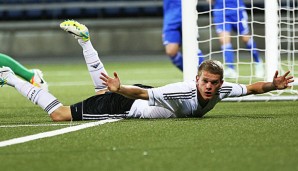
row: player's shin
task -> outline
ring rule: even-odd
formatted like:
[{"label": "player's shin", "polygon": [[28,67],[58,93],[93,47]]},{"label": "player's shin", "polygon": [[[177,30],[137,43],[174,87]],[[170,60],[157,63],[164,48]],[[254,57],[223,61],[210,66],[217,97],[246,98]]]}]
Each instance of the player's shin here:
[{"label": "player's shin", "polygon": [[182,71],[183,71],[183,61],[182,54],[183,53],[179,52],[174,56],[171,56],[170,58],[172,62],[176,67]]},{"label": "player's shin", "polygon": [[197,53],[198,57],[198,67],[204,60],[204,56],[201,50],[199,48],[198,51],[198,55]]},{"label": "player's shin", "polygon": [[225,45],[222,45],[221,49],[223,50],[224,54],[225,62],[229,68],[235,69],[234,68],[234,64],[233,66],[234,60],[234,55],[233,48],[231,43],[229,43]]},{"label": "player's shin", "polygon": [[78,41],[80,45],[81,45],[83,49],[83,53],[88,69],[89,72],[92,79],[93,83],[95,87],[95,91],[97,92],[101,90],[106,89],[106,87],[107,86],[103,85],[103,81],[100,78],[101,73],[103,73],[107,74],[103,64],[99,58],[98,55],[97,51],[93,48],[91,41],[88,41],[86,42],[79,39]]},{"label": "player's shin", "polygon": [[38,105],[49,114],[51,114],[51,113],[62,105],[58,100],[56,100],[58,99],[48,92],[40,88],[34,86],[28,82],[23,81],[23,82],[20,81],[14,85],[18,92],[19,92],[33,103]]},{"label": "player's shin", "polygon": [[256,43],[251,37],[250,40],[247,42],[246,47],[247,49],[251,49],[252,51],[253,56],[254,60],[254,61],[258,63],[258,62],[262,62],[261,61],[259,57],[259,53],[256,47]]}]

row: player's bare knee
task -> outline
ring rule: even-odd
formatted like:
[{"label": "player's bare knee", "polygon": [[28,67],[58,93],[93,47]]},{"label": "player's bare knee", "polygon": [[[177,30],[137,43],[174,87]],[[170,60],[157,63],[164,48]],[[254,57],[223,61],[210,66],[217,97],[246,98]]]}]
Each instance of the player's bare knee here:
[{"label": "player's bare knee", "polygon": [[170,51],[166,51],[167,56],[171,57],[175,57],[177,53],[178,52]]},{"label": "player's bare knee", "polygon": [[62,117],[61,118],[61,113],[58,111],[54,111],[54,112],[50,114],[51,119],[56,122],[60,121],[64,121]]},{"label": "player's bare knee", "polygon": [[71,114],[70,109],[64,106],[62,106],[60,107],[50,114],[51,119],[56,122],[63,121],[70,121],[71,119]]},{"label": "player's bare knee", "polygon": [[167,56],[172,57],[176,57],[176,56],[178,52],[178,50],[176,49],[170,49],[166,51]]},{"label": "player's bare knee", "polygon": [[251,39],[251,36],[249,35],[245,35],[241,37],[243,42],[246,43]]},{"label": "player's bare knee", "polygon": [[168,44],[165,49],[166,54],[171,57],[176,56],[177,52],[178,54],[179,49],[179,45],[177,44]]}]

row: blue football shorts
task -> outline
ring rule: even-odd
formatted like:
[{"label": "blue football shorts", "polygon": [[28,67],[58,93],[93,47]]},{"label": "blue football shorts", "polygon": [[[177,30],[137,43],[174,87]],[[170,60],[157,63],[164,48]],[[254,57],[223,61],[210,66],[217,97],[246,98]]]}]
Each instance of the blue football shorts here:
[{"label": "blue football shorts", "polygon": [[218,33],[220,33],[224,31],[231,32],[232,30],[236,32],[237,34],[244,35],[249,33],[248,18],[246,10],[243,8],[239,8],[235,9],[217,10],[213,11],[213,21],[215,25],[216,31]]},{"label": "blue football shorts", "polygon": [[166,3],[168,4],[164,4],[164,10],[163,29],[163,34],[162,36],[164,45],[171,43],[176,43],[181,44],[182,42],[182,23],[181,6],[181,2],[177,1],[173,1],[171,2]]}]

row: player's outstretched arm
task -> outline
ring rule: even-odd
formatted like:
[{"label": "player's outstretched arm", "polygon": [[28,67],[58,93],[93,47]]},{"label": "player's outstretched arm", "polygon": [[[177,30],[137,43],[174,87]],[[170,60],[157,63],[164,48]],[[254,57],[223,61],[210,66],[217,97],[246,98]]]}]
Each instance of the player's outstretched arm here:
[{"label": "player's outstretched arm", "polygon": [[109,77],[109,76],[104,73],[101,73],[100,80],[101,78],[103,80],[103,84],[107,86],[110,91],[113,92],[123,95],[129,98],[136,99],[140,99],[147,100],[149,99],[148,92],[147,90],[136,86],[121,85],[121,83],[117,73],[115,71],[114,73],[114,78]]},{"label": "player's outstretched arm", "polygon": [[260,94],[268,92],[274,90],[280,90],[285,89],[291,86],[288,84],[294,82],[293,77],[294,76],[289,76],[287,75],[291,72],[289,71],[284,74],[285,75],[279,76],[278,75],[278,71],[276,71],[272,82],[258,82],[247,86],[247,95],[252,94]]}]

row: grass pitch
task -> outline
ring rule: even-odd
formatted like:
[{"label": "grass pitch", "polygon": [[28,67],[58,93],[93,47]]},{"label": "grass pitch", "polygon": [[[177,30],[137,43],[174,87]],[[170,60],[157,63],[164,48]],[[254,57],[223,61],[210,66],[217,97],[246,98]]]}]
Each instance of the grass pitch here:
[{"label": "grass pitch", "polygon": [[[24,170],[61,171],[70,170],[74,171],[89,170],[109,171],[113,170],[142,171],[161,170],[170,171],[187,170],[253,170],[298,170],[298,125],[297,102],[290,102],[221,102],[209,113],[202,119],[129,119],[85,129],[70,133],[0,148],[0,167],[2,171]],[[65,122],[54,124],[44,111],[24,98],[12,88],[6,87],[0,88],[0,142],[10,139],[68,127],[68,124],[80,124],[86,122]],[[68,105],[78,102],[94,94],[92,83],[84,64],[71,64],[67,65],[49,65],[29,66],[43,69],[46,79],[50,85],[50,90],[63,104]],[[182,80],[182,74],[168,62],[161,62],[113,63],[106,63],[106,69],[111,72],[117,71],[124,84],[142,83],[157,86]]]}]

